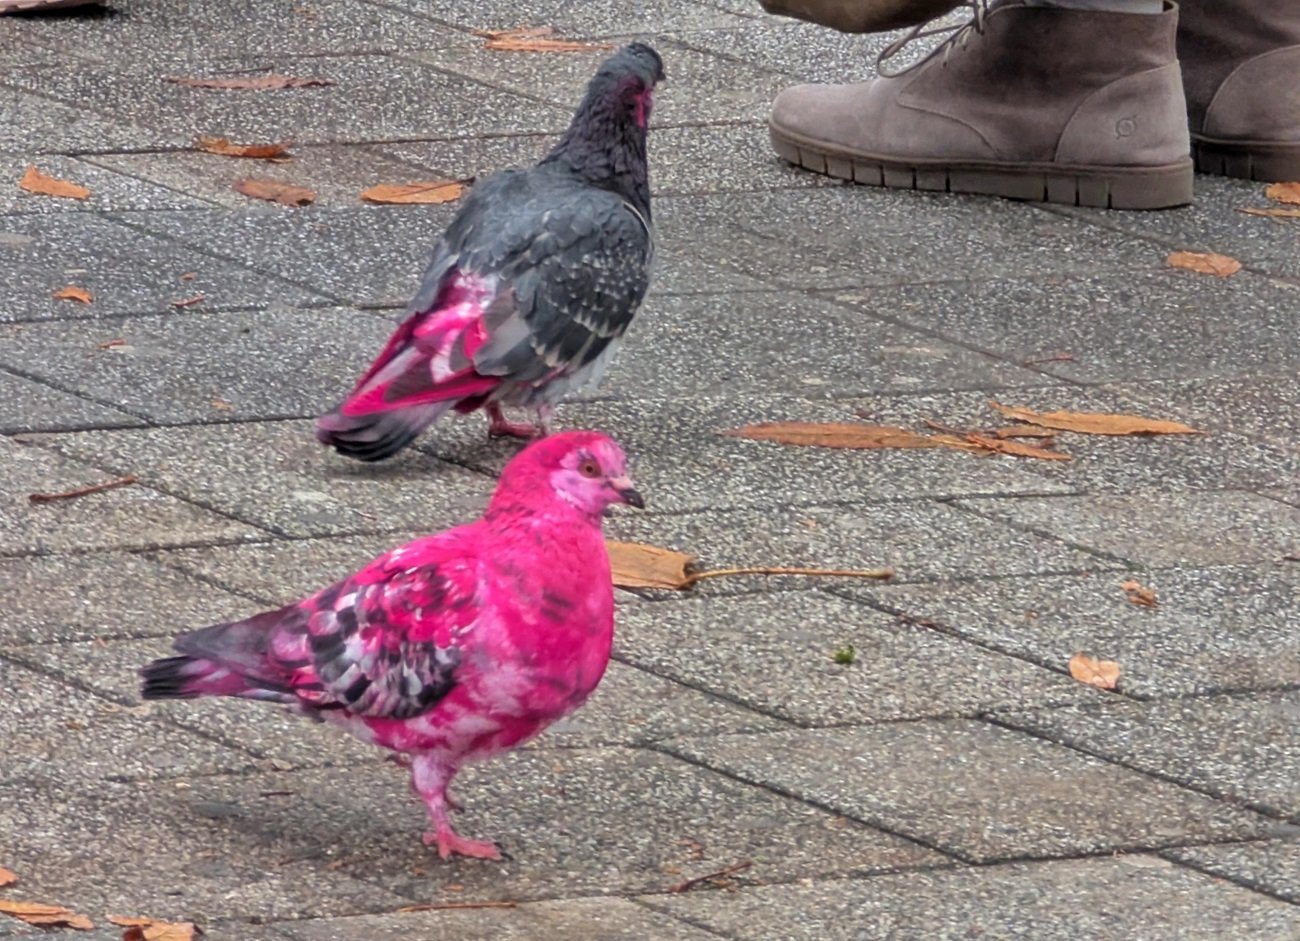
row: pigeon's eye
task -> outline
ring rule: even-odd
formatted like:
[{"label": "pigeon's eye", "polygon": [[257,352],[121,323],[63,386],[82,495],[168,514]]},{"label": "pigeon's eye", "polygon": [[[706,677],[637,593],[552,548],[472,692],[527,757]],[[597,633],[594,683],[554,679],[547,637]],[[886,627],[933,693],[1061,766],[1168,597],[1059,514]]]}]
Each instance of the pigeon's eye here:
[{"label": "pigeon's eye", "polygon": [[593,478],[600,476],[600,467],[595,460],[588,458],[583,461],[579,467],[579,471],[584,477]]}]

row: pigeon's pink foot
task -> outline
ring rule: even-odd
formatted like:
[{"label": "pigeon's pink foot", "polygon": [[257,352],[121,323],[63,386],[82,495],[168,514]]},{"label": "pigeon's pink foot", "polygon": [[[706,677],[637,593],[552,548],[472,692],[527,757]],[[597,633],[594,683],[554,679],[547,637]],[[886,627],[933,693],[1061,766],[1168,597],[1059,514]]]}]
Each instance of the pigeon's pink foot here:
[{"label": "pigeon's pink foot", "polygon": [[494,842],[474,840],[461,837],[448,827],[426,832],[423,838],[425,845],[437,845],[439,855],[444,861],[454,855],[498,861],[502,858],[499,848]]},{"label": "pigeon's pink foot", "polygon": [[506,437],[512,437],[524,439],[530,439],[538,437],[544,434],[542,429],[532,424],[524,422],[511,422],[504,415],[500,407],[496,405],[487,405],[487,411],[490,419],[489,436],[493,438]]}]

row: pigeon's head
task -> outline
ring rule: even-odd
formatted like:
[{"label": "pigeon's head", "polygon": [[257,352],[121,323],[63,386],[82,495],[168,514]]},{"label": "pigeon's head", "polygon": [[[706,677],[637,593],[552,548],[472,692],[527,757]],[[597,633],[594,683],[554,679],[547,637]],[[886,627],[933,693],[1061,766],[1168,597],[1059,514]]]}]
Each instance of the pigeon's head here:
[{"label": "pigeon's head", "polygon": [[604,61],[590,83],[588,95],[590,99],[602,100],[616,109],[625,109],[639,127],[646,129],[652,107],[653,92],[658,82],[665,80],[662,59],[652,47],[644,43],[634,42],[623,47]]},{"label": "pigeon's head", "polygon": [[587,431],[569,431],[543,438],[521,451],[504,469],[498,490],[498,499],[509,493],[511,502],[519,502],[520,498],[556,498],[588,515],[599,517],[611,504],[626,504],[642,509],[645,503],[628,474],[626,456],[618,444],[603,434]]}]

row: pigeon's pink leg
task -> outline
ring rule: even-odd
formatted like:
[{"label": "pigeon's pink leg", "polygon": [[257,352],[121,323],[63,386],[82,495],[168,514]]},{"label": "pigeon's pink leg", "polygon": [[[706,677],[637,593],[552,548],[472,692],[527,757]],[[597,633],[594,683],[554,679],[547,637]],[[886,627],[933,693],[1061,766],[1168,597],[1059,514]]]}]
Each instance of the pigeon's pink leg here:
[{"label": "pigeon's pink leg", "polygon": [[549,436],[553,433],[553,429],[551,421],[554,409],[551,405],[542,405],[537,408],[537,425],[541,433],[541,437],[545,437]]},{"label": "pigeon's pink leg", "polygon": [[426,804],[434,828],[425,833],[423,839],[426,845],[437,845],[439,856],[444,860],[455,854],[476,858],[501,860],[501,852],[495,843],[464,838],[455,833],[449,820],[448,807],[453,806],[447,793],[448,784],[458,769],[438,754],[421,754],[412,759],[412,785]]},{"label": "pigeon's pink leg", "polygon": [[494,438],[499,437],[513,437],[527,439],[538,437],[546,432],[531,424],[524,422],[511,422],[504,415],[500,406],[495,403],[490,403],[485,406],[490,419],[489,436]]}]

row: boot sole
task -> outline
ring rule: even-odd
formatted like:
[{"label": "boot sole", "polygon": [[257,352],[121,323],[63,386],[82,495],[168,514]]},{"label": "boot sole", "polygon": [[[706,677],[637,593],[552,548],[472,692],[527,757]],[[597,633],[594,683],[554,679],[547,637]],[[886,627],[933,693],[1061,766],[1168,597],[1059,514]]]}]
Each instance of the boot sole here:
[{"label": "boot sole", "polygon": [[1074,166],[1030,163],[1007,164],[910,161],[833,150],[771,126],[771,142],[779,157],[811,171],[865,185],[914,190],[989,195],[1013,199],[1080,206],[1119,209],[1159,209],[1186,205],[1193,200],[1193,163],[1190,157],[1165,166],[1135,168]]},{"label": "boot sole", "polygon": [[1197,171],[1206,173],[1262,182],[1280,182],[1300,180],[1300,142],[1257,142],[1223,141],[1192,134],[1192,151]]}]

